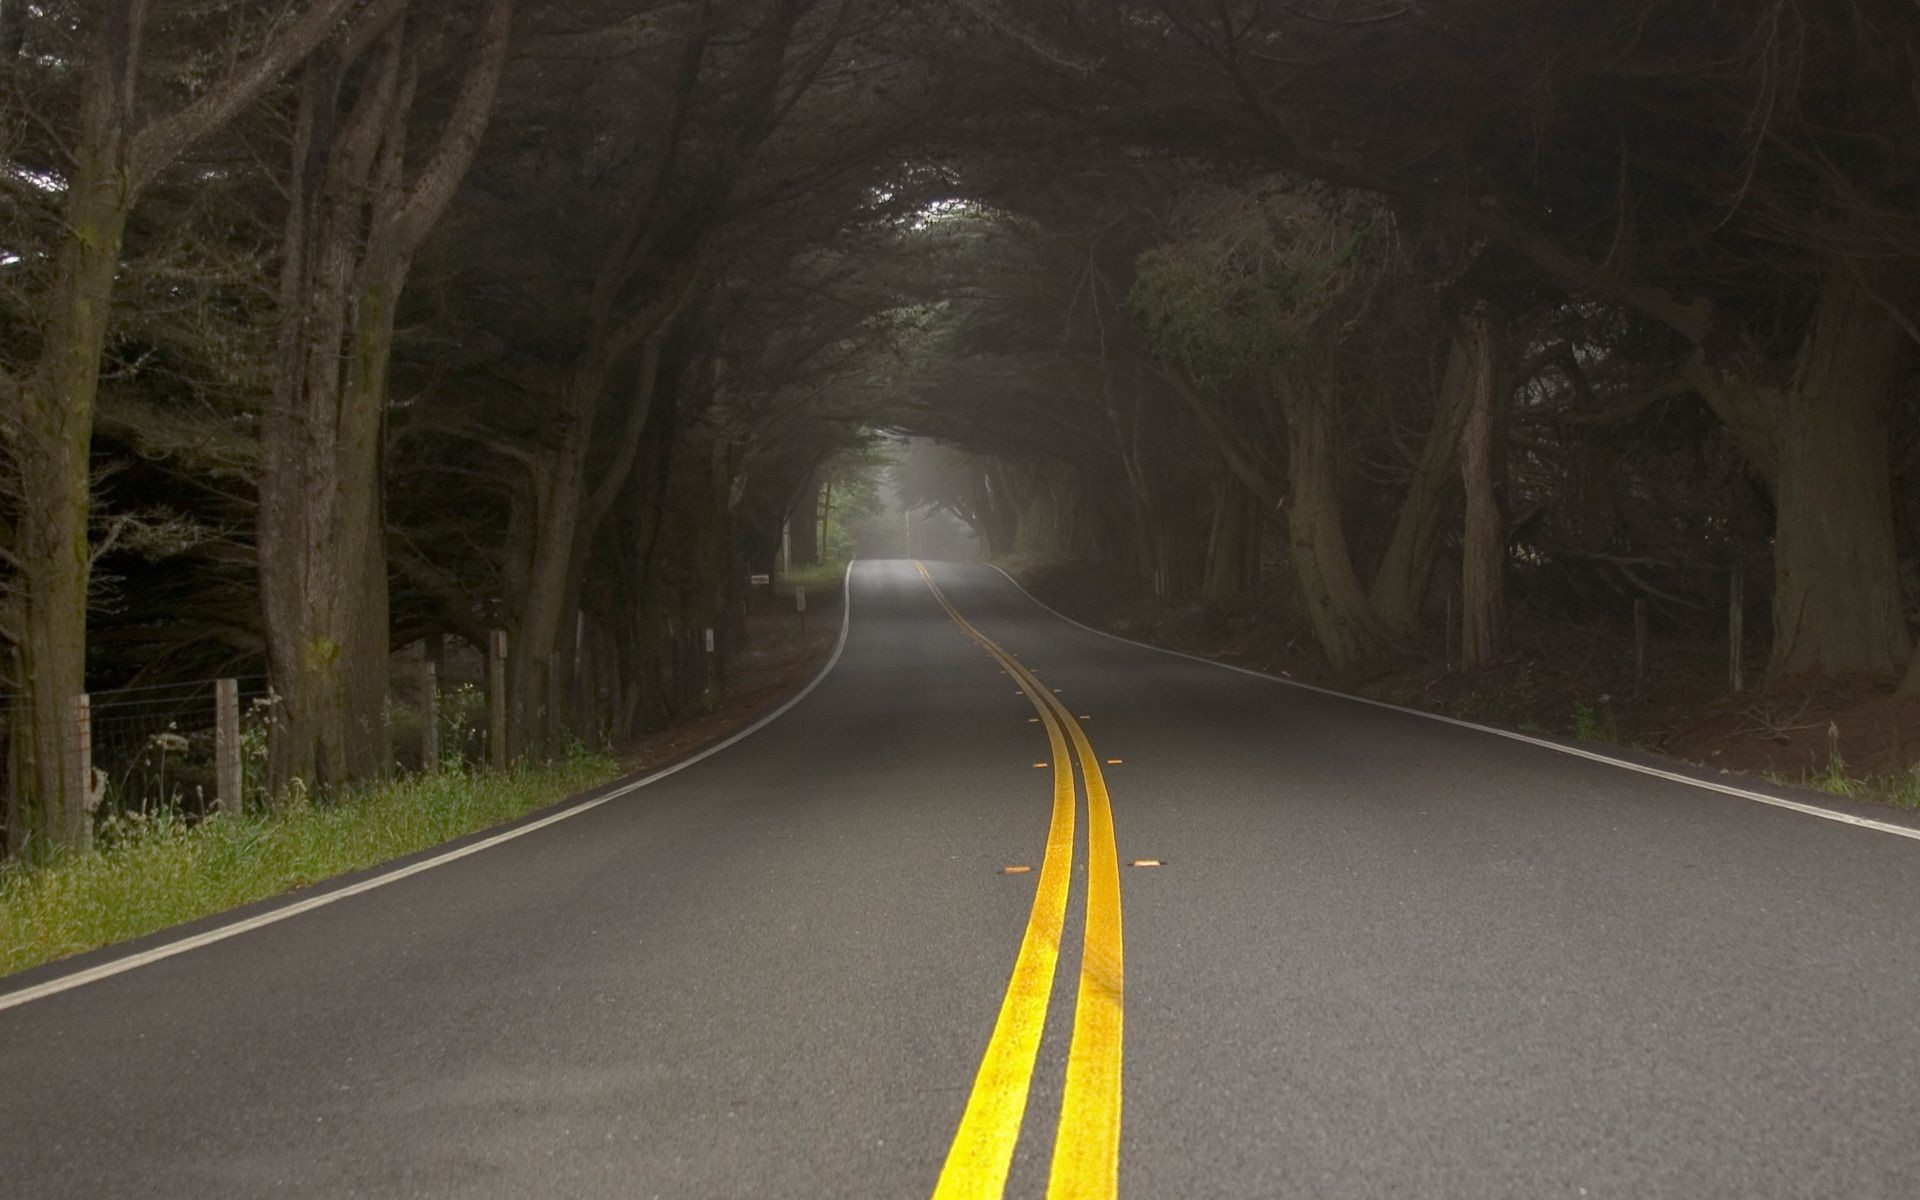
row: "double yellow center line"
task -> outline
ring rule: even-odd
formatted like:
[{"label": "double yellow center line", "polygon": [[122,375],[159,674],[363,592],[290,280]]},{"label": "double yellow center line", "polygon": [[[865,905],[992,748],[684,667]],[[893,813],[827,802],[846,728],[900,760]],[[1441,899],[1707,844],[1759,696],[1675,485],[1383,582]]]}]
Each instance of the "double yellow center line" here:
[{"label": "double yellow center line", "polygon": [[956,624],[1001,663],[1035,707],[1049,739],[1054,776],[1052,818],[1032,909],[996,1023],[934,1194],[935,1200],[997,1200],[1002,1196],[1027,1101],[1057,965],[1071,879],[1076,801],[1068,744],[1070,740],[1086,786],[1088,821],[1088,874],[1084,938],[1061,1112],[1049,1175],[1048,1200],[1105,1200],[1117,1195],[1123,1031],[1123,959],[1119,876],[1110,802],[1100,763],[1077,719],[1034,674],[964,618],[945,597],[924,565],[915,563],[937,601]]}]

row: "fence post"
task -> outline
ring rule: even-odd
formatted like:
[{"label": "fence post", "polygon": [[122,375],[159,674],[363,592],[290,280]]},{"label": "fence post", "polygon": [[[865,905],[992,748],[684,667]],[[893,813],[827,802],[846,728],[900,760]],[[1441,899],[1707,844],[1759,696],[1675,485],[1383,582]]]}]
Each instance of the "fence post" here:
[{"label": "fence post", "polygon": [[101,802],[93,787],[90,694],[83,692],[74,696],[70,702],[67,736],[65,740],[65,761],[62,765],[67,795],[81,800],[81,810],[76,819],[85,830],[91,813]]},{"label": "fence post", "polygon": [[236,817],[243,814],[242,773],[238,681],[229,677],[215,681],[215,774],[217,804],[220,811]]},{"label": "fence post", "polygon": [[1736,564],[1731,572],[1729,602],[1729,642],[1728,646],[1730,691],[1734,694],[1742,693],[1744,686],[1743,658],[1744,642],[1744,573],[1743,566]]},{"label": "fence post", "polygon": [[704,631],[704,675],[705,681],[704,698],[705,706],[710,710],[717,700],[717,647],[716,632],[714,628],[708,626]]},{"label": "fence post", "polygon": [[491,636],[487,667],[489,725],[488,742],[489,761],[495,770],[504,771],[507,766],[507,721],[505,667],[508,651],[507,633],[502,630],[493,630]]},{"label": "fence post", "polygon": [[1648,664],[1648,643],[1649,639],[1648,616],[1648,602],[1643,598],[1636,598],[1633,605],[1634,660],[1634,680],[1636,691],[1644,685]]},{"label": "fence post", "polygon": [[562,716],[563,690],[561,682],[562,660],[558,653],[549,655],[546,661],[545,680],[546,699],[543,726],[545,757],[549,762],[557,760],[560,754],[563,720]]},{"label": "fence post", "polygon": [[439,734],[437,719],[438,698],[437,669],[434,661],[429,657],[422,665],[420,718],[421,722],[421,770],[431,773],[439,769],[440,757]]}]

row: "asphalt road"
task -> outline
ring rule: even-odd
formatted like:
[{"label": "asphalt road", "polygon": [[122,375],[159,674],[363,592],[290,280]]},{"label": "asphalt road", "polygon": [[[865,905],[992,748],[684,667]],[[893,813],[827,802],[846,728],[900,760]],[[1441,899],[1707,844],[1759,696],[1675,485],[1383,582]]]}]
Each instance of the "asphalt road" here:
[{"label": "asphalt road", "polygon": [[[1038,905],[1060,755],[1017,677],[950,618],[912,563],[858,564],[845,652],[812,693],[759,732],[684,771],[509,841],[287,919],[0,1011],[0,1196],[927,1197],[936,1189],[1009,993],[1009,975]],[[1124,930],[1124,1063],[1117,1145],[1119,1193],[1132,1197],[1920,1197],[1920,842],[1131,647],[1055,619],[986,567],[936,564],[931,572],[955,610],[1057,692],[1088,741],[1110,794]],[[1076,1033],[1084,927],[1117,965],[1119,927],[1085,926],[1089,855],[1102,847],[1080,768],[1070,894],[1006,1194],[1046,1195],[1071,1044],[1096,1045],[1098,1031]],[[66,965],[0,983],[0,999],[72,971]],[[1098,1193],[1100,1173],[1061,1176],[1054,1195]]]}]

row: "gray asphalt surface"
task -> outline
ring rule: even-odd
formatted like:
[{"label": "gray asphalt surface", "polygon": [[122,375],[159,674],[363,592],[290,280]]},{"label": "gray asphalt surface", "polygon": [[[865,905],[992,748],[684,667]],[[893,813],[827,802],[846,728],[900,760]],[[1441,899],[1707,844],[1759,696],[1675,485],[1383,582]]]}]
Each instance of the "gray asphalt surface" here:
[{"label": "gray asphalt surface", "polygon": [[[255,1196],[910,1197],[930,1194],[995,1017],[1036,879],[997,870],[1040,860],[1051,793],[1045,737],[1009,678],[941,612],[910,563],[861,563],[854,572],[852,631],[842,661],[808,698],[758,734],[683,772],[569,820],[371,892],[0,1014],[0,1195],[11,1197]],[[1120,854],[1169,864],[1122,874],[1128,986],[1123,1196],[1920,1197],[1920,844],[1130,647],[1058,621],[984,566],[938,565],[934,572],[954,605],[1064,695],[1108,766]],[[1008,1195],[1041,1195],[1071,1017],[1082,867],[1032,1101]]]}]

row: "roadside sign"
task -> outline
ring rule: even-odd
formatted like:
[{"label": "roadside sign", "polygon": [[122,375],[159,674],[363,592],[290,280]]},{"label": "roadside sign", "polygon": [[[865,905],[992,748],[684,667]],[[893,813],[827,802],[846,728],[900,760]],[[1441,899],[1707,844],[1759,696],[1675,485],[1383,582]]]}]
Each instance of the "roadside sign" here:
[{"label": "roadside sign", "polygon": [[807,607],[806,600],[806,593],[804,587],[798,587],[795,592],[795,601],[796,611],[805,612]]},{"label": "roadside sign", "polygon": [[749,581],[750,585],[767,585],[772,582],[772,578],[770,574],[761,574],[758,573],[749,575]]}]

